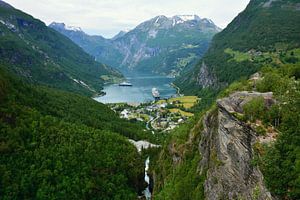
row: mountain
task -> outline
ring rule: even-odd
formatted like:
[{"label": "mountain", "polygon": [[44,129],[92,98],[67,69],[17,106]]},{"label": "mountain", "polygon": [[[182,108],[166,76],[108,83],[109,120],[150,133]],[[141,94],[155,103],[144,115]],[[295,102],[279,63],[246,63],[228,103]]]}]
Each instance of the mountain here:
[{"label": "mountain", "polygon": [[[79,94],[60,90],[54,87],[85,93],[83,89],[75,86],[86,84],[80,79],[73,80],[74,85],[62,85],[64,78],[56,79],[52,72],[56,72],[75,75],[79,73],[84,78],[90,78],[94,68],[81,68],[85,60],[77,60],[78,52],[92,64],[94,60],[68,39],[55,31],[47,28],[44,24],[0,1],[0,140],[0,198],[8,199],[143,199],[142,192],[145,188],[145,180],[150,183],[151,199],[194,200],[199,199],[292,200],[300,200],[300,73],[299,20],[300,0],[251,0],[246,9],[224,30],[215,36],[208,52],[191,71],[183,72],[186,77],[180,77],[177,81],[185,93],[194,93],[199,95],[199,108],[181,108],[196,114],[168,133],[158,133],[145,130],[146,123],[130,120],[120,119],[118,114],[105,105]],[[161,147],[144,149],[139,153],[132,143],[130,139],[161,143]],[[178,16],[174,18],[174,27],[189,22],[201,20],[196,16]],[[141,24],[137,32],[144,32],[148,38],[150,29],[147,24]],[[60,24],[63,28],[73,32],[83,33],[81,29]],[[49,57],[54,66],[43,65],[41,57]],[[129,35],[134,34],[133,30],[112,41],[118,42]],[[152,39],[158,38],[160,31],[150,33]],[[161,26],[162,16],[158,16],[154,22]],[[125,105],[117,105],[114,109],[123,110]],[[57,80],[60,84],[54,86],[52,80]],[[35,76],[31,75],[26,71],[35,72]],[[174,107],[170,103],[166,107]],[[86,72],[90,76],[83,76]]]},{"label": "mountain", "polygon": [[162,150],[152,157],[153,166],[152,175],[154,180],[154,199],[246,199],[271,200],[279,199],[296,200],[300,198],[300,187],[299,180],[300,164],[299,138],[300,123],[300,40],[299,36],[300,6],[300,0],[251,0],[246,9],[241,13],[221,32],[215,36],[208,51],[195,68],[177,79],[177,83],[185,93],[198,94],[201,98],[200,104],[201,112],[194,119],[171,132]]},{"label": "mountain", "polygon": [[[122,77],[119,73],[104,65],[97,62],[69,39],[46,26],[40,21],[12,7],[0,0],[0,164],[0,199],[136,199],[145,187],[144,176],[144,160],[136,148],[128,139],[139,140],[146,139],[150,141],[155,139],[153,135],[144,129],[144,124],[130,122],[120,118],[115,112],[105,105],[83,95],[90,95],[101,89],[104,82],[100,76]],[[74,31],[81,31],[73,27]]]},{"label": "mountain", "polygon": [[107,79],[116,77],[118,78],[122,77],[120,73],[105,65],[94,61],[94,58],[86,53],[69,39],[61,34],[48,27],[42,22],[21,11],[14,8],[2,1],[0,7],[0,50],[1,64],[3,64],[16,74],[20,75],[29,81],[35,82],[62,89],[90,95],[101,91],[102,86]]},{"label": "mountain", "polygon": [[130,31],[120,31],[119,33],[112,38],[112,40],[115,40],[119,38],[124,36],[125,34],[129,32]]},{"label": "mountain", "polygon": [[204,54],[208,47],[211,39],[220,29],[209,19],[202,19],[195,15],[180,15],[169,18],[164,16],[158,16],[142,23],[132,30],[126,33],[122,31],[112,39],[103,40],[103,38],[98,36],[89,36],[81,31],[71,30],[63,24],[55,23],[50,24],[50,27],[64,34],[84,49],[89,53],[105,63],[123,71],[146,73],[151,73],[169,75],[178,75],[180,71],[190,66]]},{"label": "mountain", "polygon": [[176,83],[182,90],[185,94],[196,94],[201,95],[209,93],[208,91],[215,91],[223,88],[234,81],[244,77],[248,77],[260,69],[264,65],[271,65],[275,66],[283,62],[294,62],[294,58],[284,61],[279,61],[282,54],[292,50],[296,52],[300,45],[300,26],[298,26],[300,18],[299,0],[289,0],[285,1],[279,0],[251,0],[246,9],[241,13],[221,32],[214,37],[208,51],[193,69],[179,77]]},{"label": "mountain", "polygon": [[300,159],[299,145],[300,141],[299,133],[300,107],[300,63],[283,65],[277,68],[267,67],[261,72],[250,79],[232,84],[220,95],[218,100],[205,112],[201,114],[199,119],[186,124],[170,133],[170,137],[161,152],[157,153],[151,161],[155,163],[152,173],[155,181],[154,192],[154,199],[243,199],[250,200],[254,199],[263,200],[281,199],[296,200],[300,197],[299,173],[300,169],[299,163]]}]

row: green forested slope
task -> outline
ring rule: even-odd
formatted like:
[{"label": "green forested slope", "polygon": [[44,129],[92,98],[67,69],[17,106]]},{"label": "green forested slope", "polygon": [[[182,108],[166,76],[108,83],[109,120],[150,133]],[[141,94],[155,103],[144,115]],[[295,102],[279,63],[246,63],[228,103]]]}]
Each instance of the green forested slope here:
[{"label": "green forested slope", "polygon": [[[300,63],[296,64],[286,64],[274,69],[272,66],[263,66],[261,73],[264,78],[255,82],[246,80],[234,83],[221,93],[219,98],[226,97],[230,94],[236,91],[253,90],[260,92],[273,92],[276,103],[269,108],[265,106],[264,101],[254,100],[244,106],[244,115],[240,116],[240,120],[249,123],[257,123],[261,121],[262,125],[256,130],[259,135],[266,136],[267,129],[272,129],[277,135],[275,142],[263,144],[258,142],[254,145],[255,155],[251,165],[258,165],[264,176],[265,183],[272,195],[278,199],[296,200],[300,198],[300,136],[300,84],[299,80],[300,76]],[[202,126],[202,118],[197,123],[187,124],[172,132],[162,151],[151,161],[156,163],[153,167],[155,178],[155,188],[154,199],[188,199],[205,199],[204,190],[205,173],[201,177],[199,170],[199,162],[203,158],[199,151],[199,142],[201,138],[201,134],[204,130]],[[208,121],[214,119],[216,108],[212,105]],[[216,155],[211,155],[211,159],[215,159],[215,162],[219,164]]]},{"label": "green forested slope", "polygon": [[189,200],[196,199],[201,200],[205,198],[203,185],[205,180],[205,176],[200,176],[198,170],[198,166],[201,159],[198,148],[201,137],[202,128],[200,123],[196,125],[197,121],[196,119],[183,125],[171,132],[170,136],[163,147],[162,151],[151,157],[152,162],[156,164],[152,166],[155,184],[154,191],[154,199],[169,200]]},{"label": "green forested slope", "polygon": [[263,73],[264,79],[257,83],[257,90],[260,92],[270,91],[274,93],[275,97],[278,102],[268,110],[260,112],[254,107],[250,105],[251,113],[254,113],[254,120],[262,120],[265,127],[271,126],[276,128],[278,135],[276,142],[274,144],[262,146],[258,145],[256,147],[257,156],[255,160],[262,170],[264,175],[266,184],[271,192],[280,199],[300,199],[300,115],[300,84],[299,80],[300,76],[300,64],[295,65],[288,65],[275,69],[269,67],[263,68]]},{"label": "green forested slope", "polygon": [[[183,92],[189,94],[207,95],[219,90],[234,81],[243,77],[247,77],[260,69],[263,64],[271,64],[278,67],[278,64],[295,62],[295,58],[278,62],[278,58],[283,57],[285,53],[291,50],[298,50],[300,43],[300,28],[299,23],[300,17],[299,4],[300,0],[281,0],[277,1],[261,0],[251,0],[246,9],[241,13],[221,32],[214,37],[211,45],[208,51],[195,67],[194,69],[186,73],[175,82],[180,86]],[[239,60],[234,58],[235,55],[228,53],[228,49],[233,51],[237,54],[241,53],[247,55],[250,59]],[[200,72],[203,67],[203,63],[207,66],[210,77]],[[211,84],[203,85],[204,80],[211,80]]]},{"label": "green forested slope", "polygon": [[[258,165],[263,174],[266,185],[274,197],[281,199],[295,200],[300,198],[300,175],[300,153],[299,149],[300,143],[299,133],[300,127],[300,89],[299,85],[300,59],[300,30],[299,23],[300,19],[299,0],[276,1],[258,0],[251,0],[245,11],[238,15],[230,25],[220,33],[215,36],[208,52],[195,68],[181,77],[176,82],[185,94],[198,94],[202,99],[200,105],[201,109],[210,107],[217,98],[226,97],[235,91],[255,90],[259,92],[273,92],[277,103],[268,109],[256,101],[250,102],[245,108],[245,116],[241,119],[253,123],[261,120],[263,128],[259,130],[258,134],[265,134],[268,128],[273,128],[278,135],[275,142],[268,145],[255,144],[255,150],[256,154],[252,165]],[[153,159],[155,163],[153,169],[156,179],[154,199],[204,199],[204,183],[205,177],[199,175],[199,162],[202,158],[199,152],[199,142],[202,130],[202,119],[194,125],[185,125],[173,132],[158,156]],[[253,81],[248,81],[248,77],[259,70],[263,77],[253,85]],[[206,79],[212,80],[210,85],[203,87],[201,80]],[[204,62],[209,73],[200,73]],[[213,105],[210,110],[212,121],[216,110]],[[212,159],[218,159],[211,155]]]},{"label": "green forested slope", "polygon": [[124,136],[136,139],[144,138],[146,134],[139,126],[119,119],[117,115],[107,107],[88,98],[77,95],[43,87],[29,85],[11,75],[1,67],[0,80],[0,186],[0,196],[5,199],[64,199],[68,198],[81,199],[135,199],[139,186],[143,186],[143,163],[134,146],[130,144]]},{"label": "green forested slope", "polygon": [[[116,76],[121,77],[119,73],[104,65],[94,61],[94,58],[90,56],[70,40],[64,36],[49,28],[42,22],[20,11],[15,9],[2,1],[0,1],[0,51],[1,63],[14,72],[30,81],[44,84],[69,91],[73,91],[85,94],[90,94],[99,92],[104,82],[101,78],[102,75]],[[83,80],[83,83],[78,82]],[[78,80],[77,83],[74,79]]]}]

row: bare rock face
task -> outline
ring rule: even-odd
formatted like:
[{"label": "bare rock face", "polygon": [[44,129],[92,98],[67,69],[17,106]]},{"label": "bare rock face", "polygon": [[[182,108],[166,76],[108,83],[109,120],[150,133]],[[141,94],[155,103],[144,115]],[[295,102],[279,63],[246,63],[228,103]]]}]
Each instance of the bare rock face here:
[{"label": "bare rock face", "polygon": [[266,8],[267,8],[271,7],[272,3],[277,1],[279,0],[270,0],[266,1],[264,4],[263,2],[263,7]]},{"label": "bare rock face", "polygon": [[238,112],[239,113],[243,113],[243,106],[253,99],[258,97],[262,97],[265,99],[265,103],[268,104],[274,102],[273,98],[272,100],[273,94],[272,92],[267,93],[251,92],[245,91],[241,91],[243,92],[237,92],[233,94],[231,94],[228,98],[224,98],[219,100],[217,100],[218,107],[225,110],[230,113]]},{"label": "bare rock face", "polygon": [[203,62],[198,75],[197,80],[198,85],[202,86],[202,88],[207,88],[213,86],[217,83],[217,79],[216,78],[208,69],[207,65]]},{"label": "bare rock face", "polygon": [[208,113],[203,121],[204,125],[204,129],[199,149],[203,159],[201,160],[199,168],[201,173],[206,173],[207,177],[204,187],[206,199],[212,200],[225,199],[242,199],[251,200],[256,199],[260,200],[273,199],[264,184],[263,176],[258,167],[252,165],[253,153],[253,146],[257,139],[257,134],[251,127],[234,117],[233,113],[238,112],[242,112],[243,105],[256,97],[263,97],[268,102],[272,97],[272,93],[261,93],[237,92],[227,98],[221,99],[217,101],[217,109]]}]

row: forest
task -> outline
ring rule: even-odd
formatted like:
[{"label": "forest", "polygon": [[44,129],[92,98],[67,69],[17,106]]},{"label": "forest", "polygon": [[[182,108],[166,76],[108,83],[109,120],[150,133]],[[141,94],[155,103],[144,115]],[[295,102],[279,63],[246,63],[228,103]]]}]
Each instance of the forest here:
[{"label": "forest", "polygon": [[139,139],[152,134],[148,134],[138,125],[122,120],[112,111],[104,105],[86,97],[41,86],[35,86],[28,84],[6,71],[4,67],[1,67],[0,80],[0,159],[0,196],[4,199],[64,199],[68,198],[83,199],[134,199],[143,186],[143,161],[133,145],[129,143],[127,138]]},{"label": "forest", "polygon": [[[252,162],[253,166],[259,166],[264,176],[266,185],[272,194],[280,199],[288,199],[295,200],[299,198],[300,194],[300,164],[300,131],[300,87],[299,83],[300,73],[300,64],[286,64],[275,67],[271,65],[265,65],[259,72],[263,78],[254,83],[250,80],[246,79],[242,79],[233,83],[228,87],[217,95],[216,99],[224,98],[236,91],[247,91],[272,92],[276,103],[269,107],[259,98],[251,101],[244,106],[244,114],[236,117],[246,123],[256,123],[261,120],[262,125],[256,128],[256,134],[265,136],[267,129],[274,129],[278,135],[275,142],[267,144],[256,143],[254,146],[255,155]],[[199,174],[199,163],[202,158],[198,151],[198,146],[203,131],[203,119],[207,113],[216,113],[216,102],[209,104],[205,102],[206,108],[189,123],[184,124],[179,128],[172,132],[172,134],[167,140],[161,152],[153,155],[156,164],[153,169],[156,179],[156,190],[155,199],[204,199],[204,186],[205,176]],[[179,161],[174,163],[174,156],[178,157]],[[217,159],[212,154],[212,158],[218,163]]]},{"label": "forest", "polygon": [[[227,114],[228,118],[246,126],[253,132],[254,143],[246,147],[251,150],[249,169],[260,169],[263,184],[274,198],[288,200],[300,200],[300,51],[299,0],[251,0],[247,8],[236,17],[226,28],[215,36],[209,46],[205,43],[201,47],[209,49],[197,63],[191,62],[174,82],[185,95],[198,95],[199,103],[188,111],[195,115],[170,132],[158,134],[145,130],[145,124],[136,120],[125,120],[107,106],[89,97],[101,93],[105,80],[100,77],[124,78],[119,72],[106,65],[96,62],[94,57],[85,52],[68,38],[49,28],[42,22],[14,8],[0,0],[0,195],[0,199],[85,199],[122,200],[136,199],[145,188],[144,173],[144,159],[150,155],[150,184],[153,188],[152,199],[175,200],[205,199],[205,185],[210,167],[219,167],[223,165],[219,160],[217,153],[209,148],[209,156],[201,154],[200,144],[203,137],[213,144],[218,133],[219,107],[217,100],[225,98],[237,91],[263,92],[272,92],[272,104],[266,105],[264,98],[255,98],[243,105],[241,113],[233,112]],[[153,63],[158,63],[164,60],[172,66],[171,57],[177,57],[177,61],[187,62],[185,55],[190,51],[192,58],[195,51],[188,49],[160,55]],[[144,140],[161,145],[161,148],[145,149],[140,153],[127,139]],[[258,139],[271,132],[274,136],[272,142],[262,143]],[[199,167],[203,158],[209,159],[211,166],[204,168]],[[249,144],[247,132],[241,131]],[[159,44],[165,44],[164,38],[157,40]],[[211,180],[217,185],[219,176]],[[146,60],[140,67],[144,67],[149,64]],[[181,41],[182,34],[175,38]],[[202,80],[210,84],[201,85]],[[249,199],[256,199],[255,193]],[[214,139],[207,139],[207,135]],[[205,129],[211,128],[210,132]]]}]

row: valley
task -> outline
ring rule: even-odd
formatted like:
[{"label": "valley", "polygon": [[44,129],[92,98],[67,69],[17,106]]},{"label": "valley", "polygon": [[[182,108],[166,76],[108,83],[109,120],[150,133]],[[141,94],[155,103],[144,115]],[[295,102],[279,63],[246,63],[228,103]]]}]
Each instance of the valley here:
[{"label": "valley", "polygon": [[[25,7],[16,8],[0,0],[0,199],[39,199],[164,200],[300,200],[300,25],[300,0],[249,0],[243,10],[235,11],[235,18],[228,16],[228,12],[241,2],[237,1],[230,6],[223,2],[203,1],[169,2],[124,0],[130,7],[118,1],[91,1],[80,4],[76,1],[50,1],[42,6],[37,2],[29,5],[33,13],[28,14],[22,11]],[[211,15],[218,22],[230,18],[223,30],[211,20],[202,16],[176,14],[197,6],[198,11]],[[99,30],[107,30],[115,34],[121,24],[132,27],[127,31],[122,31],[110,38],[101,36]],[[42,10],[54,7],[55,15],[44,12],[39,12],[44,21],[37,19],[35,9]],[[69,26],[67,22],[81,27]],[[161,13],[172,13],[168,17]],[[209,6],[216,8],[213,13]]]},{"label": "valley", "polygon": [[120,117],[132,121],[140,121],[145,125],[146,129],[152,131],[152,134],[158,133],[167,133],[186,121],[190,118],[194,116],[192,107],[198,103],[199,99],[195,96],[180,96],[182,97],[169,98],[165,100],[153,101],[155,100],[145,103],[112,103],[108,104],[111,109],[118,113]]}]

